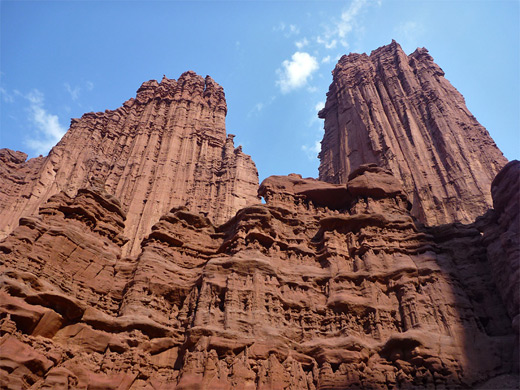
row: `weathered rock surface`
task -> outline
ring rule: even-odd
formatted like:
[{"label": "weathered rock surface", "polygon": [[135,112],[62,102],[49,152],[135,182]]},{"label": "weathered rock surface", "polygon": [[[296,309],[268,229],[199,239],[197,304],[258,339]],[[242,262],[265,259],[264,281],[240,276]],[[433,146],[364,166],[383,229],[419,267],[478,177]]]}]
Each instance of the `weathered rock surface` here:
[{"label": "weathered rock surface", "polygon": [[0,155],[2,162],[0,173],[0,238],[5,237],[17,224],[20,217],[36,214],[39,207],[54,194],[64,191],[71,197],[81,188],[87,187],[92,180],[101,181],[108,193],[118,198],[127,217],[125,235],[130,239],[123,253],[138,254],[140,243],[160,217],[173,207],[184,206],[195,212],[202,211],[215,223],[223,223],[246,205],[257,202],[258,174],[250,157],[242,152],[241,147],[234,148],[232,135],[226,136],[225,119],[227,108],[223,89],[208,76],[204,79],[193,72],[186,72],[177,80],[164,78],[160,83],[154,80],[143,83],[137,92],[137,96],[127,101],[118,109],[101,113],[87,113],[80,119],[72,119],[71,128],[45,159],[26,160],[19,153],[5,150]]},{"label": "weathered rock surface", "polygon": [[216,227],[206,216],[178,207],[163,215],[144,242],[138,258],[121,258],[125,217],[116,200],[98,189],[80,190],[73,199],[62,193],[53,197],[42,207],[39,217],[22,219],[21,225],[0,245],[1,307],[0,371],[6,388],[203,389],[349,389],[472,387],[511,372],[515,335],[487,266],[485,248],[478,229],[455,224],[426,231],[409,214],[410,205],[402,188],[387,170],[366,164],[353,173],[346,185],[336,185],[296,176],[266,178],[258,192],[267,202],[242,209],[226,223]]},{"label": "weathered rock surface", "polygon": [[321,113],[326,119],[320,175],[326,182],[296,175],[267,177],[258,189],[255,165],[224,132],[226,105],[221,87],[188,71],[178,79],[144,82],[134,98],[115,111],[86,115],[72,122],[70,131],[48,156],[26,161],[26,154],[0,149],[0,226],[6,238],[0,241],[0,389],[249,389],[266,390],[518,388],[520,248],[520,162],[509,163],[495,178],[491,188],[494,209],[472,222],[490,206],[489,187],[494,174],[505,162],[487,134],[466,109],[462,98],[450,85],[424,49],[406,57],[396,43],[367,55],[343,57],[338,64],[325,109]]},{"label": "weathered rock surface", "polygon": [[[492,183],[492,191],[494,208],[480,222],[484,235],[488,257],[494,280],[504,302],[512,322],[513,329],[520,335],[520,161],[514,160],[507,164],[499,173]],[[520,358],[517,348],[516,359],[518,365]],[[518,338],[515,344],[519,348]]]},{"label": "weathered rock surface", "polygon": [[30,188],[32,184],[38,180],[38,173],[44,162],[44,158],[40,157],[31,159],[27,161],[27,155],[24,153],[7,149],[0,149],[0,213],[1,217],[0,222],[0,239],[3,238],[18,225],[20,210],[17,203],[23,202],[27,202],[31,195]]},{"label": "weathered rock surface", "polygon": [[[108,313],[116,313],[126,281],[119,269],[126,267],[121,258],[121,249],[128,239],[123,236],[125,214],[122,211],[118,200],[107,194],[103,194],[92,189],[80,189],[75,197],[71,198],[63,192],[53,196],[41,208],[38,216],[21,218],[19,225],[12,234],[0,244],[1,267],[5,270],[2,284],[6,291],[16,297],[21,297],[33,304],[53,307],[62,316],[70,320],[76,320],[81,317],[86,307],[96,307]],[[38,321],[32,321],[26,332],[31,334]]]},{"label": "weathered rock surface", "polygon": [[350,174],[363,164],[373,163],[390,170],[401,183],[413,206],[412,215],[429,225],[457,222],[470,223],[492,207],[490,188],[492,179],[507,162],[485,129],[468,110],[463,97],[444,77],[444,73],[424,48],[418,49],[408,57],[394,40],[390,45],[384,46],[372,52],[370,56],[363,54],[351,54],[340,59],[333,72],[333,81],[328,92],[326,106],[318,115],[325,120],[325,130],[320,157],[319,179],[333,183],[346,183]]}]

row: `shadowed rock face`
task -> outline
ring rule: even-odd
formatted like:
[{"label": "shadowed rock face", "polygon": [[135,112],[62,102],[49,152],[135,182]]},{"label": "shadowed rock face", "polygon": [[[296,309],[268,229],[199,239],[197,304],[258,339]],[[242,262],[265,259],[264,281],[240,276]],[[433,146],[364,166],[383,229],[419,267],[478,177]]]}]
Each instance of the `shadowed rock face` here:
[{"label": "shadowed rock face", "polygon": [[[479,222],[483,225],[484,237],[493,277],[511,319],[513,328],[518,336],[520,332],[520,211],[520,161],[514,160],[507,164],[494,180],[491,187],[494,208]],[[520,358],[518,351],[519,343],[518,338],[515,344],[517,349],[515,356],[517,365]]]},{"label": "shadowed rock face", "polygon": [[163,215],[143,244],[138,258],[121,258],[125,217],[117,200],[98,189],[80,190],[74,199],[61,192],[43,206],[38,217],[22,219],[19,227],[0,245],[1,321],[0,353],[5,363],[0,369],[12,389],[29,382],[35,389],[54,388],[64,383],[74,388],[130,389],[151,387],[166,389],[324,389],[471,386],[511,371],[514,335],[498,293],[486,268],[486,252],[477,229],[460,225],[428,230],[419,227],[409,213],[410,205],[400,185],[388,171],[368,164],[354,172],[346,185],[334,185],[294,175],[269,177],[258,190],[267,203],[244,208],[225,224],[217,227],[205,216],[178,207]]},{"label": "shadowed rock face", "polygon": [[237,210],[249,204],[258,202],[257,195],[258,177],[256,168],[250,157],[233,145],[233,136],[226,136],[225,128],[226,104],[223,89],[208,76],[204,79],[193,72],[186,72],[177,80],[164,78],[160,83],[154,80],[143,83],[137,92],[137,96],[127,101],[118,109],[101,113],[87,113],[80,119],[73,119],[69,131],[46,158],[33,159],[25,163],[19,152],[3,151],[0,158],[10,160],[0,171],[0,214],[0,238],[6,236],[17,224],[20,217],[35,214],[40,206],[51,196],[63,190],[71,196],[94,180],[103,184],[107,192],[118,198],[127,217],[125,233],[129,240],[123,253],[135,255],[139,250],[140,243],[160,217],[174,206],[186,206],[193,211],[204,211],[211,220],[218,224],[232,217]]},{"label": "shadowed rock face", "polygon": [[401,183],[413,206],[412,215],[429,225],[457,222],[469,223],[492,207],[490,190],[491,182],[497,173],[507,162],[485,129],[468,110],[463,97],[444,77],[444,73],[424,48],[418,49],[408,57],[395,41],[372,52],[370,56],[363,54],[351,54],[340,59],[333,72],[333,81],[330,86],[325,107],[318,115],[325,120],[325,131],[320,156],[319,179],[333,183],[346,183],[348,176],[362,164],[373,163],[390,170]]}]

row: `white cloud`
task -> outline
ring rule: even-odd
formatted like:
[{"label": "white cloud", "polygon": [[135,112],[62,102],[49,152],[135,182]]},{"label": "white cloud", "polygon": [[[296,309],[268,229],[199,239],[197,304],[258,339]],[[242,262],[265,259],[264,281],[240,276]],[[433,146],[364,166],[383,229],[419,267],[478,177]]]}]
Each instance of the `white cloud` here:
[{"label": "white cloud", "polygon": [[284,31],[286,27],[285,23],[281,22],[278,25],[273,27],[273,31]]},{"label": "white cloud", "polygon": [[284,33],[283,35],[287,38],[294,35],[299,35],[300,31],[299,27],[293,24],[287,25],[283,22],[280,22],[278,25],[273,27],[273,31],[277,32],[279,31]]},{"label": "white cloud", "polygon": [[337,40],[335,39],[324,39],[320,36],[319,35],[316,39],[316,41],[318,44],[322,44],[327,49],[331,49],[335,48],[337,44]]},{"label": "white cloud", "polygon": [[314,142],[311,144],[305,144],[300,147],[311,161],[315,161],[319,152],[321,151],[321,140],[323,139],[324,133],[323,122],[319,120],[317,114],[320,110],[324,108],[326,102],[320,101],[313,106],[308,109],[313,114],[308,124],[309,126],[314,127],[316,122],[320,122],[319,126],[315,128],[317,130],[314,134]]},{"label": "white cloud", "polygon": [[86,88],[88,91],[92,91],[94,87],[94,86],[93,82],[90,81],[86,81]]},{"label": "white cloud", "polygon": [[312,73],[316,71],[319,67],[316,58],[305,52],[296,52],[292,55],[291,60],[284,60],[282,63],[282,69],[278,69],[277,72],[279,79],[276,84],[280,87],[282,93],[287,93],[295,89],[305,86],[308,80],[312,77]]},{"label": "white cloud", "polygon": [[291,25],[293,24],[289,25],[289,33],[291,34],[295,34],[295,35],[299,34],[300,30],[299,29],[296,25]]},{"label": "white cloud", "polygon": [[408,21],[398,25],[394,30],[396,37],[399,41],[403,47],[405,51],[412,51],[419,45],[420,37],[424,34],[424,29],[423,25],[415,21]]},{"label": "white cloud", "polygon": [[33,150],[38,154],[46,155],[51,148],[60,140],[67,130],[59,124],[58,116],[50,114],[44,109],[44,96],[39,90],[35,89],[24,97],[29,101],[29,116],[31,121],[35,126],[37,131],[34,138],[26,140],[27,146]]},{"label": "white cloud", "polygon": [[377,0],[353,0],[348,8],[345,9],[341,14],[340,18],[332,21],[316,39],[317,43],[322,45],[327,49],[334,49],[339,44],[344,48],[348,48],[349,46],[348,38],[351,33],[363,30],[363,27],[359,25],[359,22],[361,14],[366,7],[374,4],[377,5],[381,5],[381,2]]},{"label": "white cloud", "polygon": [[341,20],[337,24],[337,35],[341,38],[346,38],[347,34],[351,32],[354,26],[356,17],[364,6],[367,4],[367,0],[353,0],[348,9],[341,13]]},{"label": "white cloud", "polygon": [[248,113],[247,116],[250,117],[258,114],[262,111],[264,107],[264,103],[260,102],[256,104],[255,105]]},{"label": "white cloud", "polygon": [[44,100],[44,96],[43,95],[39,90],[35,89],[25,96],[25,98],[33,105],[42,105]]},{"label": "white cloud", "polygon": [[296,47],[299,49],[301,49],[309,44],[309,41],[304,37],[302,40],[298,41],[295,42]]},{"label": "white cloud", "polygon": [[309,159],[313,161],[316,159],[318,154],[321,150],[321,142],[317,140],[318,141],[315,141],[313,145],[302,145],[301,148],[306,154]]},{"label": "white cloud", "polygon": [[417,34],[418,32],[422,32],[422,28],[421,27],[417,22],[413,21],[409,21],[402,23],[394,30],[399,33],[405,36],[409,37],[409,36]]},{"label": "white cloud", "polygon": [[[309,107],[310,117],[309,116],[308,127],[312,127],[316,125],[316,123],[320,123],[320,127],[324,126],[323,125],[323,123],[318,117],[318,112],[323,108],[324,108],[325,104],[322,100],[313,106]],[[322,133],[324,129],[320,128],[320,133]]]},{"label": "white cloud", "polygon": [[2,98],[2,100],[6,103],[12,103],[14,100],[13,96],[6,90],[4,88],[0,87],[0,94]]},{"label": "white cloud", "polygon": [[262,102],[256,103],[252,109],[248,112],[247,116],[250,117],[254,115],[258,115],[264,109],[269,106],[275,101],[276,97],[277,96],[273,95],[266,102]]},{"label": "white cloud", "polygon": [[330,63],[331,59],[331,56],[329,55],[325,57],[321,60],[321,62],[326,64]]},{"label": "white cloud", "polygon": [[67,91],[70,95],[73,101],[77,100],[79,97],[79,93],[80,95],[81,88],[77,86],[73,88],[71,87],[69,83],[64,83],[64,86]]}]

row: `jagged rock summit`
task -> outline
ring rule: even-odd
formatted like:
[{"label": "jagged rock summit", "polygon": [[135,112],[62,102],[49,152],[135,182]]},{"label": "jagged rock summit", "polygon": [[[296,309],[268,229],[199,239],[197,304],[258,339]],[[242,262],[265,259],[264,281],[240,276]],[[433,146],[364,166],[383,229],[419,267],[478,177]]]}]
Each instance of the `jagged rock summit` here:
[{"label": "jagged rock summit", "polygon": [[391,44],[379,48],[370,54],[351,54],[341,57],[333,72],[333,80],[328,92],[325,107],[318,115],[325,120],[325,131],[320,154],[319,179],[333,183],[346,183],[349,175],[362,164],[373,163],[390,170],[402,184],[413,206],[412,214],[423,222],[429,225],[457,222],[470,223],[492,206],[490,189],[492,180],[507,161],[484,128],[468,110],[463,97],[444,76],[444,72],[433,60],[426,49],[420,48],[408,56],[394,40]]},{"label": "jagged rock summit", "polygon": [[[117,110],[88,114],[72,121],[71,129],[48,156],[26,161],[26,154],[0,149],[0,223],[6,238],[0,241],[0,388],[5,389],[184,389],[249,389],[266,390],[518,388],[520,230],[519,209],[520,161],[509,162],[491,182],[492,173],[505,163],[497,149],[475,121],[453,113],[454,91],[424,50],[407,57],[394,42],[369,56],[352,55],[340,59],[322,116],[326,118],[320,173],[327,181],[293,175],[268,177],[259,185],[254,162],[225,134],[224,119],[227,110],[222,87],[189,71],[176,80],[145,81],[135,96]],[[476,131],[481,136],[466,140],[460,136],[461,120]],[[407,159],[428,153],[414,168]],[[383,153],[374,146],[378,141],[389,146]],[[376,105],[374,91],[385,91]],[[483,156],[474,161],[477,148]]]},{"label": "jagged rock summit", "polygon": [[118,109],[101,113],[87,113],[80,119],[72,119],[70,129],[46,157],[25,161],[26,155],[6,150],[0,151],[0,157],[3,162],[0,172],[2,183],[0,194],[0,238],[4,237],[17,226],[19,218],[37,213],[39,207],[53,195],[63,191],[73,197],[80,188],[87,187],[93,178],[104,185],[105,190],[119,199],[128,219],[124,233],[129,239],[123,253],[135,255],[139,252],[140,243],[160,217],[175,206],[185,206],[192,211],[203,211],[214,223],[223,223],[248,204],[260,202],[257,197],[258,176],[256,168],[250,157],[234,146],[233,135],[226,135],[225,122],[227,107],[223,89],[208,76],[204,78],[190,71],[181,75],[178,80],[163,78],[160,83],[154,80],[143,83],[135,97],[128,100]]}]

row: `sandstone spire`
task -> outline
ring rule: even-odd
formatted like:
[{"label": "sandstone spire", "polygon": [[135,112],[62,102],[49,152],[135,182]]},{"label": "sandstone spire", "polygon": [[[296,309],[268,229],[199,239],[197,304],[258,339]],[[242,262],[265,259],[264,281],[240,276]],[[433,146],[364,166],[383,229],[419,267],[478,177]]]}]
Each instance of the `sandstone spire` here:
[{"label": "sandstone spire", "polygon": [[333,72],[333,81],[330,86],[325,107],[318,115],[325,120],[325,130],[320,157],[319,178],[332,183],[345,183],[352,172],[364,163],[373,163],[390,170],[401,182],[413,205],[412,214],[429,225],[433,225],[457,221],[470,222],[492,206],[490,190],[492,180],[507,161],[491,139],[487,131],[468,110],[463,97],[444,77],[444,73],[424,48],[418,49],[407,57],[397,42],[393,42],[374,51],[370,54],[351,54],[340,59]]},{"label": "sandstone spire", "polygon": [[[86,187],[94,180],[104,185],[106,192],[120,199],[123,211],[127,214],[125,234],[130,240],[123,253],[137,254],[140,242],[150,231],[151,226],[165,213],[175,206],[185,206],[193,212],[204,211],[215,224],[223,223],[242,207],[257,202],[258,177],[256,168],[250,157],[234,146],[232,136],[226,136],[225,119],[227,108],[223,89],[208,76],[204,79],[191,71],[182,74],[177,81],[164,77],[160,83],[154,80],[143,83],[137,92],[137,96],[127,101],[118,109],[101,113],[87,113],[80,119],[73,119],[69,131],[44,160],[29,160],[26,164],[22,157],[5,150],[0,156],[9,163],[0,172],[0,188],[13,190],[0,192],[0,239],[17,226],[19,217],[36,213],[41,204],[54,194],[64,190],[71,197],[81,188]],[[29,174],[21,175],[25,170]]]}]

